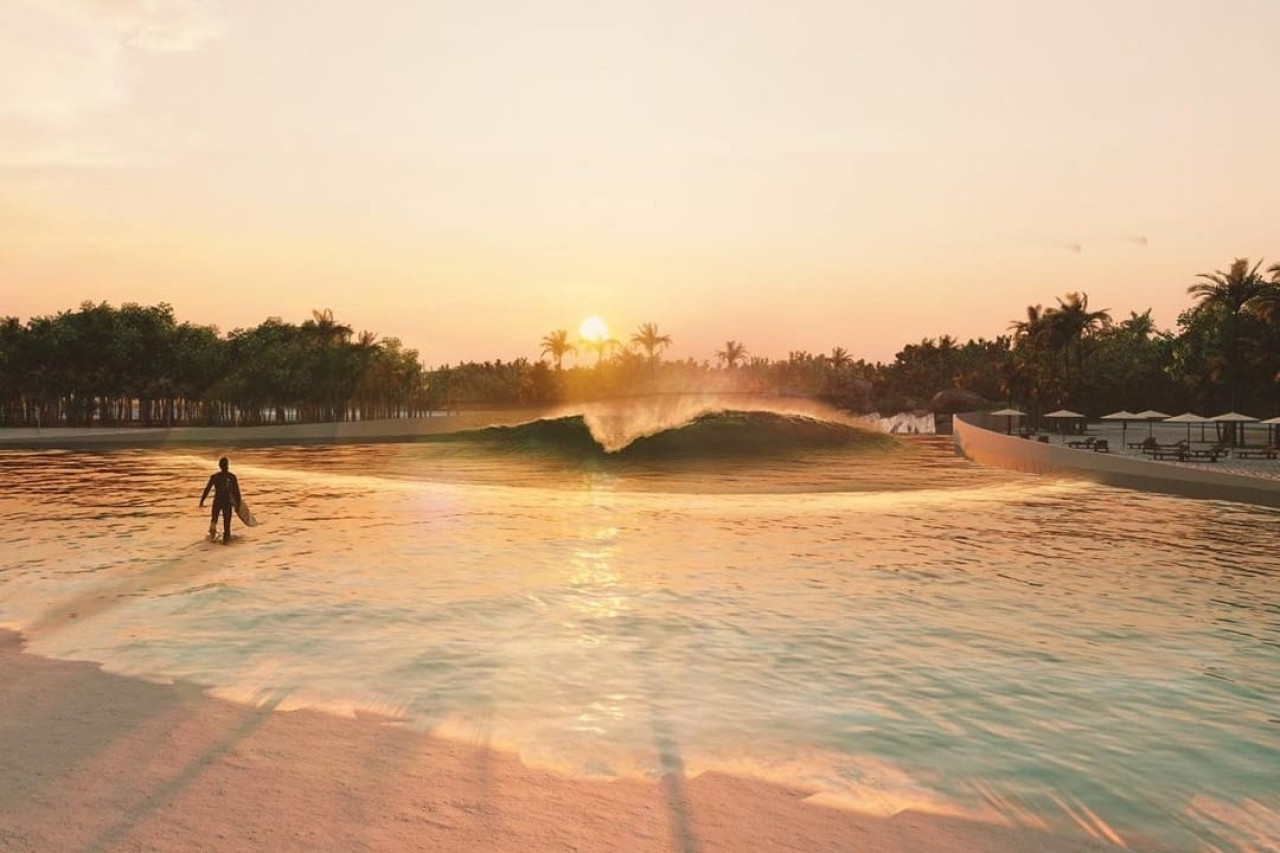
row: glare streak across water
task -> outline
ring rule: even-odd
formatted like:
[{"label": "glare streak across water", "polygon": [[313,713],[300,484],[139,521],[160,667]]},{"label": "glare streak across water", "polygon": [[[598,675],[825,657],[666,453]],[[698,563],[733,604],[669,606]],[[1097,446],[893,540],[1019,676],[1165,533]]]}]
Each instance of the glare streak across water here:
[{"label": "glare streak across water", "polygon": [[827,801],[885,812],[914,807],[1089,834],[1105,841],[1186,849],[1262,850],[1276,841],[1280,758],[1280,623],[1274,510],[1145,494],[982,469],[953,456],[944,439],[799,441],[770,454],[575,453],[491,434],[411,444],[261,448],[231,452],[232,466],[262,523],[223,547],[203,540],[208,517],[194,505],[216,455],[177,448],[107,453],[1,452],[0,621],[27,633],[32,651],[146,677],[191,679],[231,698],[288,694],[283,706],[378,710],[442,734],[476,738],[567,773],[604,777],[713,769],[764,777],[811,790]]}]

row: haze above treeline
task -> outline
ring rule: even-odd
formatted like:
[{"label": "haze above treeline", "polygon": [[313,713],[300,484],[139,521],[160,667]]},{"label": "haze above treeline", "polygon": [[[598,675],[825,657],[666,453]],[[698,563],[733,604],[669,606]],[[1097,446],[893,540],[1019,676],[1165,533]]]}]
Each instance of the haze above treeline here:
[{"label": "haze above treeline", "polygon": [[300,325],[314,308],[332,308],[341,323],[398,337],[427,364],[538,355],[541,335],[598,313],[624,341],[646,321],[675,339],[663,356],[711,361],[730,337],[772,360],[842,346],[861,359],[889,363],[905,342],[949,332],[959,340],[1000,335],[1026,305],[1080,290],[1121,318],[1132,307],[1173,329],[1192,275],[1244,255],[1274,257],[1280,212],[1280,50],[1280,2],[1175,0],[1059,5],[1008,0],[748,3],[696,0],[445,3],[398,0],[294,4],[228,0],[31,0],[0,5],[0,80],[0,148],[0,233],[5,234],[1,314],[27,320],[91,301],[174,305],[181,319],[233,330],[275,315]]},{"label": "haze above treeline", "polygon": [[1071,292],[1027,307],[1024,316],[1006,320],[1006,334],[961,342],[946,335],[905,345],[890,363],[871,363],[840,346],[822,354],[797,349],[781,360],[753,356],[748,341],[731,339],[702,359],[664,360],[673,339],[655,322],[643,323],[624,339],[583,340],[560,328],[529,336],[540,357],[425,367],[397,338],[356,331],[324,309],[296,324],[273,316],[257,326],[221,335],[215,327],[178,320],[170,305],[86,303],[58,315],[0,321],[0,426],[221,425],[420,416],[475,407],[538,406],[636,394],[711,392],[804,396],[855,412],[934,411],[1022,405],[1033,417],[1064,406],[1094,417],[1120,408],[1211,413],[1230,409],[1264,417],[1280,414],[1280,266],[1240,258],[1222,270],[1196,275],[1187,291],[1196,300],[1170,331],[1156,328],[1149,309],[1122,317],[1090,305],[1087,293]]}]

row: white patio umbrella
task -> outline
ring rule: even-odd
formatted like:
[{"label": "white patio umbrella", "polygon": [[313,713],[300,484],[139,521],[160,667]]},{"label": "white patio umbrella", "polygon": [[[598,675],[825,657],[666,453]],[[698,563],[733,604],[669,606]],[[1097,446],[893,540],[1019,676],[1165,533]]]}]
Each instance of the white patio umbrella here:
[{"label": "white patio umbrella", "polygon": [[1011,427],[1014,418],[1018,418],[1025,417],[1025,413],[1021,411],[1011,408],[1007,408],[990,413],[994,416],[1004,416],[1007,420],[1007,434],[1011,434]]},{"label": "white patio umbrella", "polygon": [[1101,420],[1122,422],[1122,444],[1125,443],[1125,439],[1127,434],[1127,423],[1132,420],[1140,420],[1143,416],[1122,409],[1122,410],[1102,416]]},{"label": "white patio umbrella", "polygon": [[1085,415],[1065,409],[1061,409],[1045,415],[1045,419],[1062,420],[1080,420],[1087,419]]},{"label": "white patio umbrella", "polygon": [[1259,423],[1268,427],[1268,444],[1273,445],[1277,442],[1273,435],[1273,431],[1280,427],[1280,416],[1260,421]]},{"label": "white patio umbrella", "polygon": [[1164,423],[1185,423],[1187,426],[1187,441],[1190,442],[1190,432],[1191,424],[1198,423],[1202,425],[1202,437],[1203,435],[1203,424],[1209,421],[1208,419],[1193,413],[1188,412],[1175,416],[1168,417],[1164,419]]},{"label": "white patio umbrella", "polygon": [[1149,426],[1149,436],[1153,435],[1153,424],[1155,420],[1164,420],[1171,416],[1167,414],[1153,409],[1149,409],[1137,414],[1136,419],[1147,421]]},{"label": "white patio umbrella", "polygon": [[[1241,424],[1258,422],[1257,418],[1232,411],[1208,418],[1208,420],[1217,423]],[[1243,436],[1243,425],[1240,428],[1240,435]]]}]

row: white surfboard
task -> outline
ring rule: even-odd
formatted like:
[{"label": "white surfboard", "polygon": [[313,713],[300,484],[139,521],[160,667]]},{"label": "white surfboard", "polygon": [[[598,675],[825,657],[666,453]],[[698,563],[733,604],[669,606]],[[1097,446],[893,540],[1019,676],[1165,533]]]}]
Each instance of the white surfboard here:
[{"label": "white surfboard", "polygon": [[236,508],[236,513],[241,522],[250,527],[258,525],[258,521],[248,506],[246,501],[242,500]]}]

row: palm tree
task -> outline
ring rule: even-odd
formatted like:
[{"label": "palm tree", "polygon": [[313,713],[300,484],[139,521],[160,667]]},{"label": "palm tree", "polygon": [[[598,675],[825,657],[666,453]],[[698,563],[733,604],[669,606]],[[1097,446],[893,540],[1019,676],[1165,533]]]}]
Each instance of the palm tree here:
[{"label": "palm tree", "polygon": [[21,362],[21,356],[25,341],[25,329],[16,317],[5,317],[0,320],[0,425],[8,426],[23,425],[21,409],[21,389],[18,366]]},{"label": "palm tree", "polygon": [[[1204,281],[1191,285],[1188,289],[1188,293],[1199,298],[1201,307],[1207,304],[1224,307],[1230,314],[1238,314],[1243,306],[1264,288],[1265,282],[1258,272],[1262,260],[1249,269],[1248,258],[1236,258],[1227,273],[1219,270],[1211,274],[1203,273],[1196,276]],[[1280,263],[1270,269],[1280,275]]]},{"label": "palm tree", "polygon": [[1027,306],[1025,320],[1013,321],[1008,328],[1014,333],[1014,344],[1006,369],[1005,386],[1011,397],[1023,392],[1027,393],[1033,417],[1038,416],[1041,400],[1053,391],[1055,362],[1052,358],[1051,324],[1052,310],[1047,311],[1040,305]]},{"label": "palm tree", "polygon": [[1044,320],[1045,311],[1041,305],[1027,306],[1026,313],[1026,320],[1010,322],[1009,329],[1014,332],[1015,342],[1032,345],[1042,336],[1046,327]]},{"label": "palm tree", "polygon": [[1280,262],[1269,267],[1268,271],[1271,275],[1271,282],[1265,283],[1261,291],[1245,304],[1245,309],[1252,313],[1259,322],[1253,325],[1253,333],[1249,336],[1248,345],[1251,368],[1255,375],[1263,379],[1262,388],[1270,385],[1273,400],[1275,391],[1280,390]]},{"label": "palm tree", "polygon": [[543,347],[540,355],[550,354],[554,360],[557,372],[561,370],[563,357],[570,352],[577,353],[577,349],[568,339],[568,334],[566,330],[560,329],[545,335],[541,342]]},{"label": "palm tree", "polygon": [[1267,269],[1273,278],[1269,284],[1264,283],[1263,289],[1244,305],[1266,323],[1280,321],[1280,263],[1276,263]]},{"label": "palm tree", "polygon": [[833,371],[838,372],[851,363],[852,359],[847,350],[842,347],[834,347],[828,359],[828,363]]},{"label": "palm tree", "polygon": [[[363,329],[358,335],[352,351],[352,358],[355,374],[353,386],[353,392],[359,419],[364,420],[377,416],[378,381],[381,377],[378,368],[378,358],[383,347],[377,342],[378,334]],[[281,410],[276,413],[279,420],[284,412]]]},{"label": "palm tree", "polygon": [[1082,366],[1083,340],[1095,335],[1098,331],[1111,325],[1111,318],[1108,310],[1088,311],[1088,294],[1073,292],[1058,300],[1059,308],[1051,312],[1051,336],[1063,353],[1066,380],[1070,381],[1071,355],[1075,354],[1076,374],[1080,374]]},{"label": "palm tree", "polygon": [[617,349],[621,347],[620,342],[612,338],[601,338],[582,341],[582,345],[588,349],[597,353],[597,368],[601,366],[606,353]]},{"label": "palm tree", "polygon": [[727,368],[731,370],[735,368],[738,362],[744,359],[747,355],[747,351],[744,344],[734,340],[730,340],[726,342],[724,349],[716,353],[718,360],[724,363]]},{"label": "palm tree", "polygon": [[1151,308],[1140,314],[1131,310],[1129,318],[1119,324],[1119,329],[1140,340],[1148,340],[1157,330],[1151,314]]},{"label": "palm tree", "polygon": [[312,335],[323,345],[328,346],[347,342],[354,331],[352,327],[344,324],[338,324],[331,309],[326,308],[322,310],[312,309],[312,319],[303,323],[301,327],[307,333]]},{"label": "palm tree", "polygon": [[645,350],[647,358],[652,362],[656,362],[660,350],[671,345],[673,341],[669,335],[659,335],[656,323],[645,323],[639,327],[638,331],[631,336],[631,344]]},{"label": "palm tree", "polygon": [[1243,371],[1244,354],[1243,337],[1241,333],[1241,320],[1247,304],[1268,290],[1267,284],[1258,272],[1261,260],[1250,269],[1248,258],[1236,258],[1227,272],[1218,270],[1211,274],[1200,274],[1196,277],[1203,280],[1188,287],[1188,293],[1199,300],[1195,310],[1219,312],[1223,321],[1217,347],[1229,390],[1229,406],[1233,410],[1238,406],[1241,375]]}]

